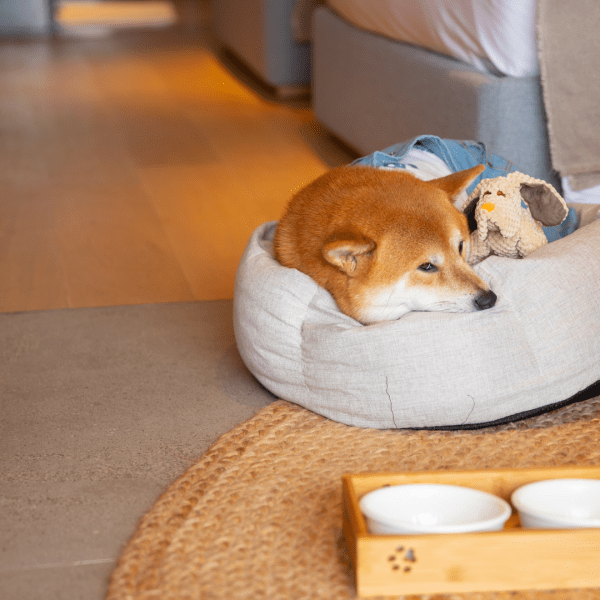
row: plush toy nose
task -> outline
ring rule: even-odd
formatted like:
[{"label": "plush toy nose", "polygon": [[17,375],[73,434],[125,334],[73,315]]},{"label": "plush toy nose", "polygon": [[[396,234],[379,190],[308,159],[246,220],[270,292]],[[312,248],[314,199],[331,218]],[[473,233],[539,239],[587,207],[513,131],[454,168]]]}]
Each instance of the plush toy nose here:
[{"label": "plush toy nose", "polygon": [[495,209],[495,204],[491,203],[485,203],[481,205],[481,209],[491,212]]},{"label": "plush toy nose", "polygon": [[490,308],[494,306],[497,300],[497,296],[493,291],[489,290],[484,292],[474,299],[474,303],[478,310],[485,310]]}]

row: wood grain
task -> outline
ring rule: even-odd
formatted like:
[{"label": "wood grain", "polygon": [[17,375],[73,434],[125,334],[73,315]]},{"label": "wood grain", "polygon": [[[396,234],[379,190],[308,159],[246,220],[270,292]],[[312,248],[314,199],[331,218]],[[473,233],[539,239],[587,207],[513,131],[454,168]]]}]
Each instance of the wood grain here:
[{"label": "wood grain", "polygon": [[355,156],[336,143],[315,123],[308,99],[280,102],[265,96],[263,87],[235,77],[223,62],[205,21],[199,25],[144,32],[123,32],[102,38],[0,41],[0,187],[0,312],[92,306],[232,298],[236,267],[252,230],[264,221],[277,219],[293,191],[333,166],[349,162]]}]

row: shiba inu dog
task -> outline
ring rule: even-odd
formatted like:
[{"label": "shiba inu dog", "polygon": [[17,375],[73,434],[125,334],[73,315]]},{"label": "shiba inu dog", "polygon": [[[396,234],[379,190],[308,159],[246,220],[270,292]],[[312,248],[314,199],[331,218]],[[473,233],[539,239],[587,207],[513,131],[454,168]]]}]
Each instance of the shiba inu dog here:
[{"label": "shiba inu dog", "polygon": [[274,242],[275,255],[280,264],[304,272],[331,293],[341,311],[364,324],[398,319],[410,311],[433,311],[466,312],[488,309],[495,305],[497,297],[467,263],[470,233],[465,216],[452,203],[484,169],[483,164],[472,168],[428,181],[423,181],[406,171],[347,165],[331,170],[302,189],[292,197],[277,227]]}]

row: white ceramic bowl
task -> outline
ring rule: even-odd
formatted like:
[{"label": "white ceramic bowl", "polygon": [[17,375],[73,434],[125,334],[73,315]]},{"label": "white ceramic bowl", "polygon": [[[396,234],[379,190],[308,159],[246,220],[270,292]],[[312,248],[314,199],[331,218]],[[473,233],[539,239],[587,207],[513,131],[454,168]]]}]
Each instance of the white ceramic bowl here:
[{"label": "white ceramic bowl", "polygon": [[518,510],[522,527],[537,528],[577,528],[600,527],[600,480],[590,479],[553,479],[531,483],[523,486],[514,491],[511,497],[512,504]]},{"label": "white ceramic bowl", "polygon": [[427,533],[456,533],[501,530],[512,511],[510,505],[502,499],[491,494],[477,490],[458,486],[435,484],[407,484],[380,488],[363,496],[358,504],[366,518],[369,531],[374,534]]}]

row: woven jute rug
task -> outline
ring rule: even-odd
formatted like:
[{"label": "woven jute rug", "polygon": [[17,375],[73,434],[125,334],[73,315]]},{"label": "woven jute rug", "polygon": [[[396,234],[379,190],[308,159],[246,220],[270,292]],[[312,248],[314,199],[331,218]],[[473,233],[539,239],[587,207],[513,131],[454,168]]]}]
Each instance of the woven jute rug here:
[{"label": "woven jute rug", "polygon": [[[414,431],[361,429],[335,423],[290,403],[277,401],[223,437],[158,499],[124,550],[110,581],[109,600],[267,599],[272,600],[325,599],[354,599],[356,592],[342,534],[341,476],[346,473],[587,465],[600,465],[600,397],[527,420],[475,431]],[[600,599],[600,589],[583,590],[429,595],[422,598],[564,599]]]}]

